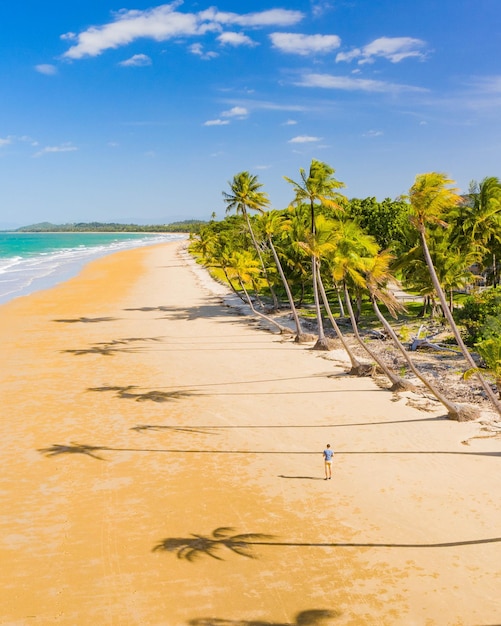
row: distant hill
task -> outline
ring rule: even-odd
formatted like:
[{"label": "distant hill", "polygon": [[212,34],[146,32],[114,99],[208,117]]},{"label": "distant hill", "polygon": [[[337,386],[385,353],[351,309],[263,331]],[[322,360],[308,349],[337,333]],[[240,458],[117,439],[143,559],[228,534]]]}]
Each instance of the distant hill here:
[{"label": "distant hill", "polygon": [[198,232],[201,226],[208,223],[200,220],[186,220],[168,224],[156,225],[147,225],[91,222],[85,223],[53,224],[49,222],[44,222],[21,227],[16,229],[14,232],[28,232],[32,233],[53,232],[145,232],[150,233],[169,232],[173,233],[188,232]]}]

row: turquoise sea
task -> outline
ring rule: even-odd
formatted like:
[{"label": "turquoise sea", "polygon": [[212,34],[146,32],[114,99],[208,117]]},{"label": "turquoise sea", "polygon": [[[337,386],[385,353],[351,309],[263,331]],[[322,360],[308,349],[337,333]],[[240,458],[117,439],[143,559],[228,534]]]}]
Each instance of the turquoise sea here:
[{"label": "turquoise sea", "polygon": [[177,234],[113,233],[0,233],[0,304],[20,296],[24,296],[41,289],[45,289],[75,276],[86,263],[99,257],[121,250],[167,242],[186,238],[186,235]]}]

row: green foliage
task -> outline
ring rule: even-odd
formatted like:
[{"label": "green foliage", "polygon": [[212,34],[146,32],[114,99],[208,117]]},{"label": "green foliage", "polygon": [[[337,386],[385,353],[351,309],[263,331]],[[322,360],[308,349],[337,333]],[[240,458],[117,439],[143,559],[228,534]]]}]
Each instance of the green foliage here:
[{"label": "green foliage", "polygon": [[497,334],[501,335],[501,290],[491,288],[472,295],[465,299],[463,307],[455,312],[456,321],[464,327],[466,332],[464,341],[469,345],[473,345],[486,338]]},{"label": "green foliage", "polygon": [[192,233],[199,232],[200,229],[206,222],[199,220],[186,220],[169,224],[155,225],[146,225],[92,222],[88,223],[70,223],[57,225],[48,222],[44,222],[19,228],[15,232],[29,232],[33,233],[54,232],[127,232],[142,233],[140,232],[155,233],[163,232]]},{"label": "green foliage", "polygon": [[346,210],[348,216],[354,218],[366,232],[375,238],[381,249],[390,249],[398,254],[405,247],[412,245],[416,237],[411,231],[409,221],[409,206],[407,202],[400,200],[391,201],[388,197],[379,203],[373,196],[363,199],[351,199]]}]

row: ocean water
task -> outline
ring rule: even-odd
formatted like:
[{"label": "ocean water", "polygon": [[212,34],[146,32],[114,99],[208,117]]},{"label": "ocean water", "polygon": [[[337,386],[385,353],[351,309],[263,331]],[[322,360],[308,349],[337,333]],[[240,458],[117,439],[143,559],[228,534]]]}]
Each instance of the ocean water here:
[{"label": "ocean water", "polygon": [[24,296],[39,290],[49,288],[78,274],[85,264],[95,259],[117,251],[177,240],[185,239],[187,235],[177,234],[111,233],[0,233],[0,305],[20,296]]}]

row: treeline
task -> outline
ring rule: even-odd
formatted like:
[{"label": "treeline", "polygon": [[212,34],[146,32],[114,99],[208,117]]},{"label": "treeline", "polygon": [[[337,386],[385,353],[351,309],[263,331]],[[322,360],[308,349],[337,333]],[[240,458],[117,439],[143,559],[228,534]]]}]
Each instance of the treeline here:
[{"label": "treeline", "polygon": [[14,232],[29,232],[33,233],[54,232],[131,232],[160,233],[164,232],[171,233],[198,233],[200,229],[207,222],[200,220],[186,220],[168,224],[154,225],[123,224],[119,223],[82,222],[80,223],[55,224],[44,222],[19,228]]},{"label": "treeline", "polygon": [[[354,337],[396,389],[406,385],[401,376],[387,367],[362,339],[359,330],[368,306],[406,362],[407,367],[446,408],[449,416],[455,419],[469,419],[470,409],[445,397],[437,390],[432,378],[424,376],[417,368],[389,320],[403,312],[402,301],[394,296],[398,286],[424,298],[420,316],[435,315],[451,328],[452,338],[466,359],[466,376],[475,376],[494,407],[501,415],[501,405],[487,376],[492,375],[501,391],[501,303],[498,297],[488,298],[490,309],[486,312],[482,303],[462,309],[478,319],[476,323],[462,318],[460,327],[455,318],[459,295],[483,287],[497,296],[501,253],[501,182],[493,176],[472,184],[468,194],[460,195],[446,175],[434,172],[417,176],[407,196],[396,200],[348,199],[340,191],[345,185],[334,177],[335,170],[325,163],[313,160],[308,171],[301,169],[298,181],[285,177],[291,185],[291,203],[285,210],[270,210],[270,203],[257,177],[247,172],[237,173],[223,197],[229,215],[222,221],[211,221],[202,227],[191,248],[207,267],[218,273],[258,316],[265,317],[282,332],[287,332],[267,311],[277,310],[286,299],[295,325],[296,340],[300,343],[306,335],[302,327],[304,318],[297,311],[306,304],[315,311],[316,323],[316,349],[328,349],[324,328],[327,319],[350,358],[352,375],[367,375],[367,369],[359,362],[336,321],[338,314],[349,323]],[[467,346],[469,342],[483,358],[485,367],[481,371]],[[467,333],[472,324],[479,330],[474,338]]]}]

